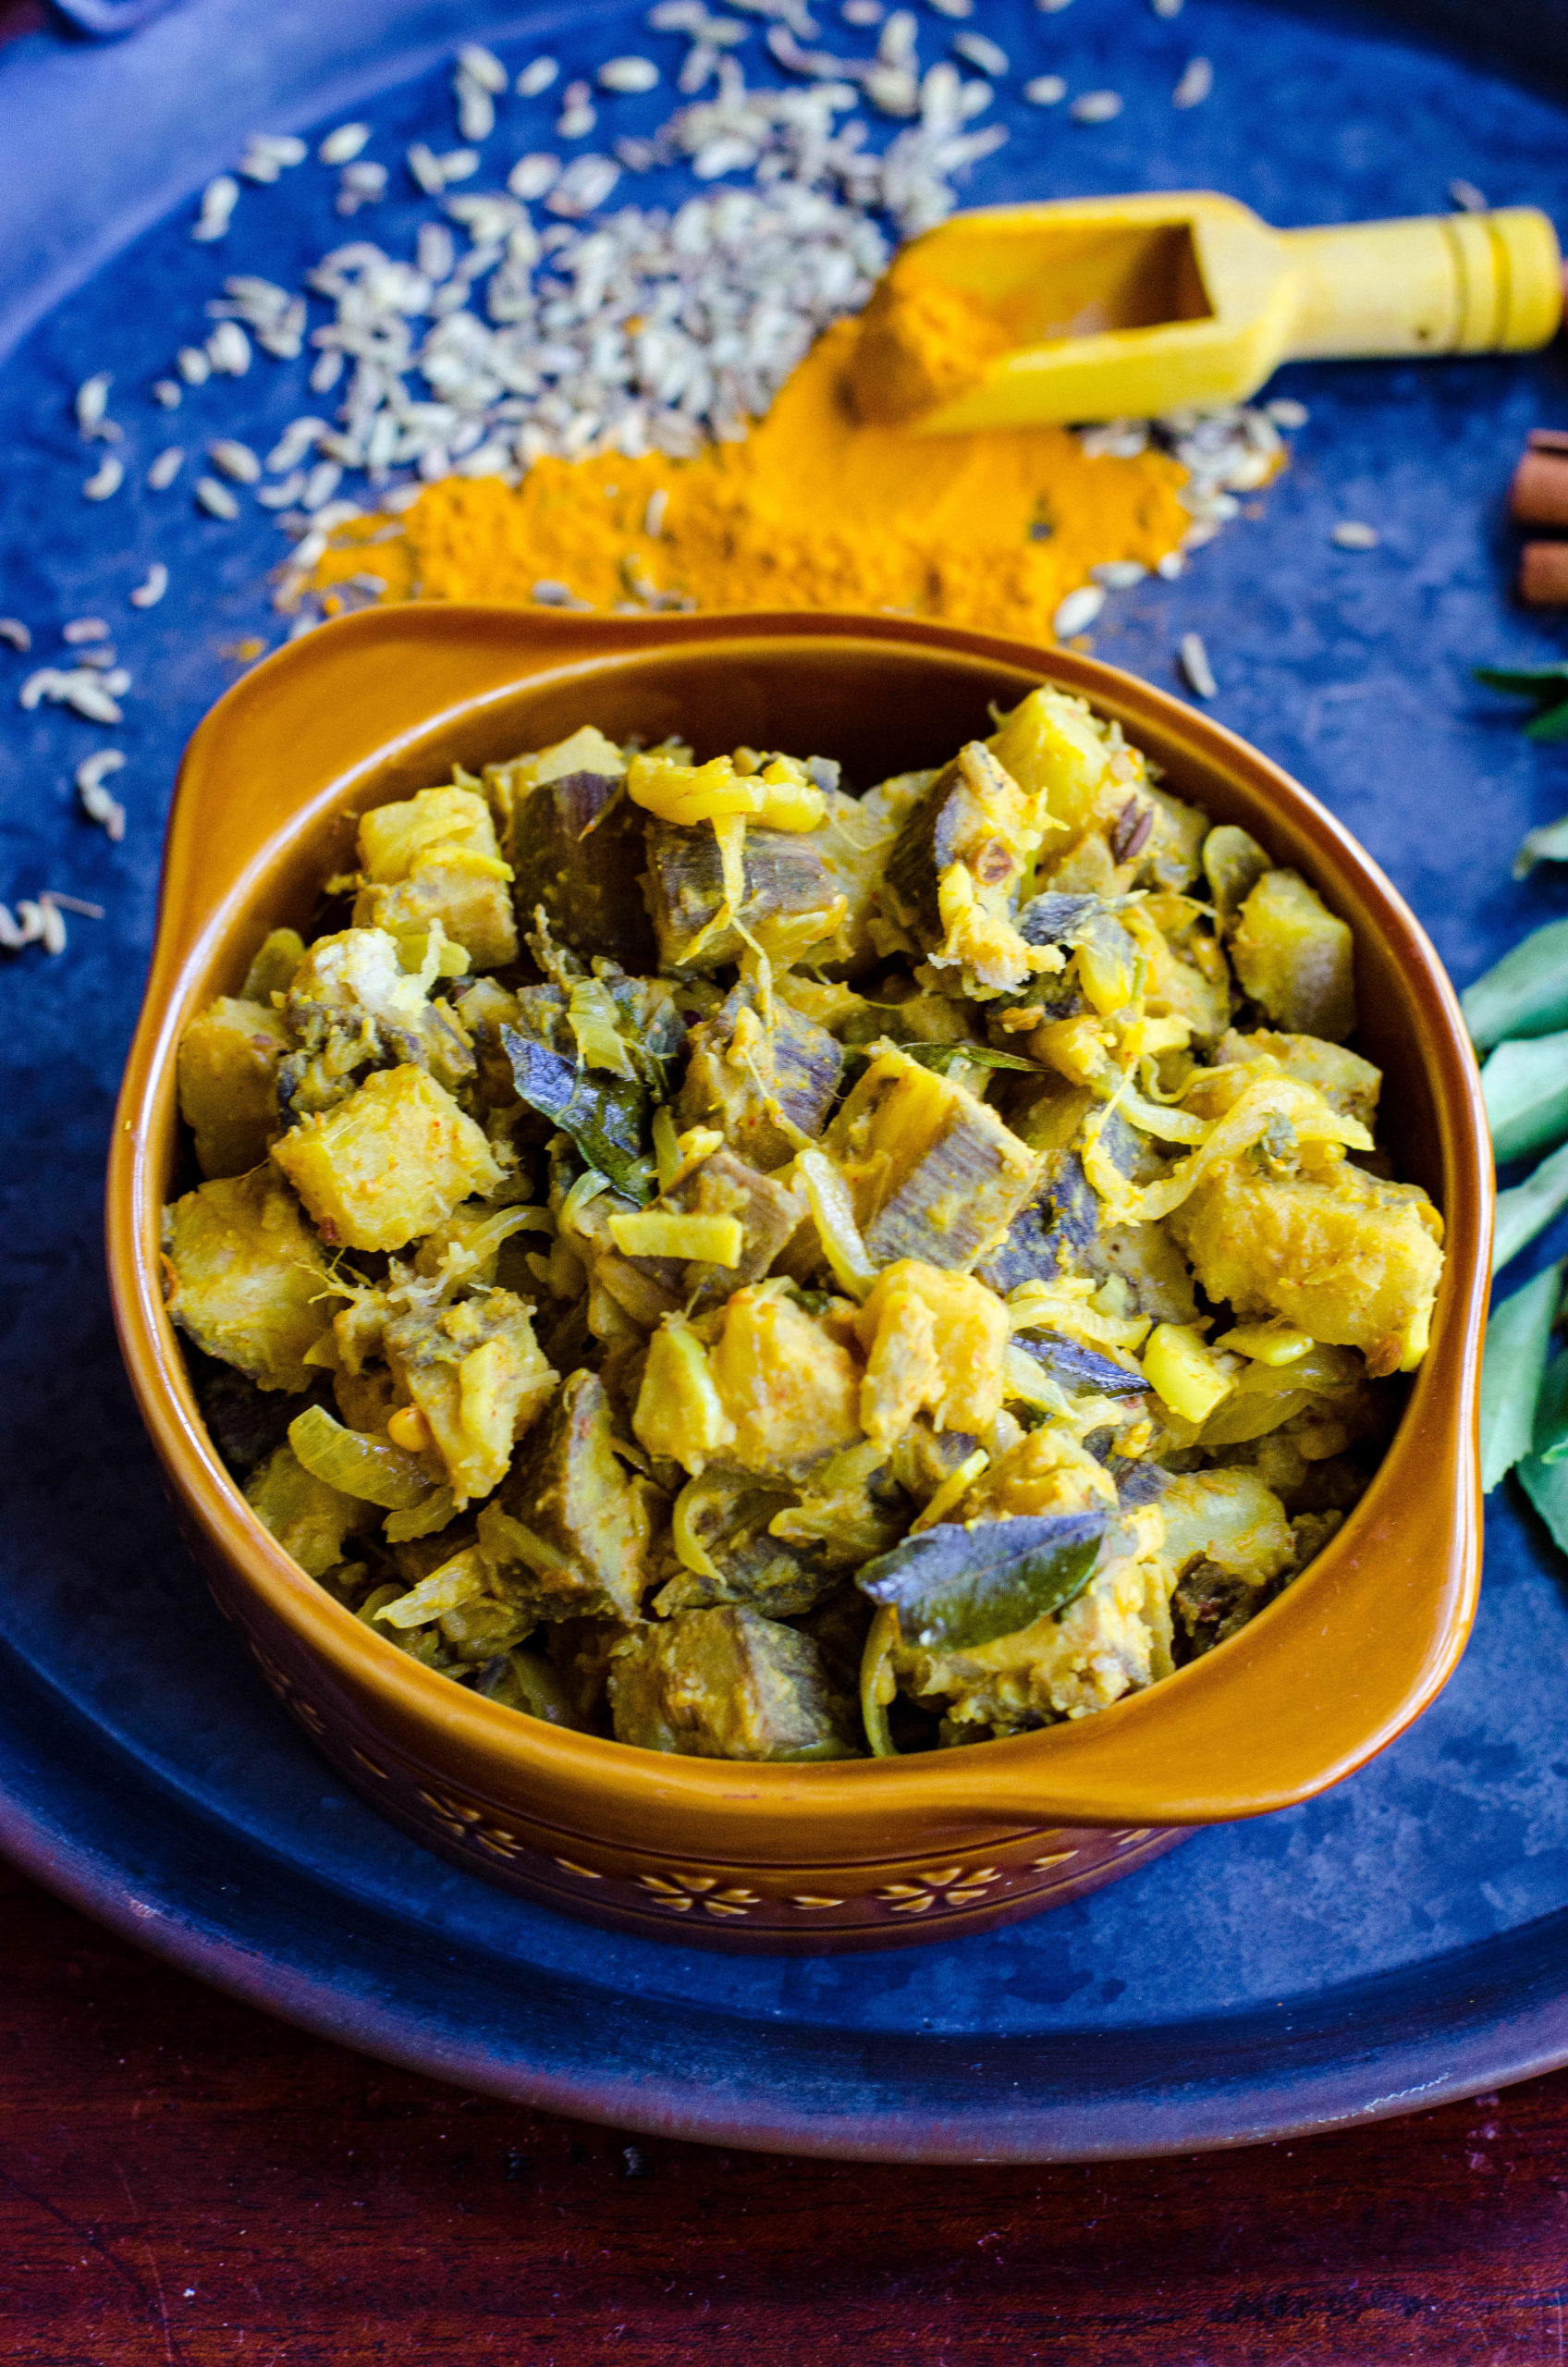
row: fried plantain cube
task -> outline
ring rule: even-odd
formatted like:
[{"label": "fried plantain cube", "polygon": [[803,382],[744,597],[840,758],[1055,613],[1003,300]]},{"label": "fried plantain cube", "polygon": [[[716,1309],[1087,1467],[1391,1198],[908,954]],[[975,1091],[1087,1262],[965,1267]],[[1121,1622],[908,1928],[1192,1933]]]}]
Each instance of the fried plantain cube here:
[{"label": "fried plantain cube", "polygon": [[1348,925],[1330,913],[1313,889],[1294,871],[1280,869],[1265,872],[1243,902],[1230,955],[1243,989],[1281,1030],[1341,1042],[1354,1031],[1354,938]]},{"label": "fried plantain cube", "polygon": [[1414,1368],[1425,1352],[1441,1265],[1441,1219],[1420,1186],[1382,1181],[1343,1161],[1329,1176],[1273,1176],[1244,1159],[1223,1164],[1203,1182],[1169,1222],[1210,1299],[1230,1303],[1238,1316],[1282,1317],[1319,1342],[1361,1349],[1374,1377]]},{"label": "fried plantain cube", "polygon": [[263,1390],[303,1391],[314,1377],[303,1357],[329,1327],[335,1308],[326,1265],[293,1196],[265,1166],[242,1176],[210,1180],[165,1209],[164,1226],[168,1314],[201,1349],[245,1373]]},{"label": "fried plantain cube", "polygon": [[511,869],[501,857],[487,802],[475,791],[453,785],[420,791],[412,799],[374,808],[361,818],[359,840],[363,879],[353,914],[356,926],[382,927],[396,937],[415,933],[438,918],[447,937],[465,948],[476,968],[495,968],[516,959],[518,943],[509,887]]},{"label": "fried plantain cube", "polygon": [[755,989],[742,983],[733,987],[717,1012],[692,1030],[688,1067],[674,1110],[678,1127],[716,1126],[740,1158],[764,1172],[787,1163],[800,1147],[799,1135],[819,1135],[843,1069],[843,1049],[828,1032],[781,1000],[775,1000],[771,1026],[766,1025],[757,1010]]},{"label": "fried plantain cube", "polygon": [[323,1237],[330,1244],[365,1250],[398,1250],[449,1218],[463,1198],[495,1189],[502,1176],[484,1133],[423,1070],[406,1065],[372,1073],[346,1100],[296,1126],[273,1147],[273,1161],[294,1185]]},{"label": "fried plantain cube", "polygon": [[226,997],[217,999],[185,1029],[178,1054],[178,1079],[180,1114],[192,1131],[198,1165],[206,1178],[238,1175],[261,1163],[278,1127],[277,1073],[279,1062],[293,1045],[285,1019],[268,1004]]}]

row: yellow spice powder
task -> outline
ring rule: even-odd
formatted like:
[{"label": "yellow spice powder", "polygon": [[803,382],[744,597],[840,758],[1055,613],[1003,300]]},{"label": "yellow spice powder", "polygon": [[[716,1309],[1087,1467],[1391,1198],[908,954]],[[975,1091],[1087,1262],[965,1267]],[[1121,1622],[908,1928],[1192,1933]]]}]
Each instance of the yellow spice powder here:
[{"label": "yellow spice powder", "polygon": [[895,268],[879,284],[860,320],[845,374],[850,400],[860,421],[891,426],[912,422],[971,386],[990,361],[1014,342],[1000,319],[974,295],[913,273],[900,275]]},{"label": "yellow spice powder", "polygon": [[[925,437],[897,426],[859,423],[844,393],[845,370],[858,326],[851,319],[826,333],[745,441],[712,447],[694,460],[541,460],[515,489],[496,479],[448,478],[430,486],[398,521],[361,520],[342,532],[317,571],[322,587],[364,570],[386,578],[388,597],[531,603],[537,582],[557,582],[596,609],[610,609],[655,592],[680,595],[697,607],[843,609],[904,612],[1047,640],[1056,607],[1100,562],[1134,559],[1149,567],[1178,547],[1191,521],[1178,497],[1186,473],[1170,457],[1152,450],[1133,459],[1089,458],[1070,430],[1054,428]],[[657,534],[647,533],[650,495],[666,494]]]}]

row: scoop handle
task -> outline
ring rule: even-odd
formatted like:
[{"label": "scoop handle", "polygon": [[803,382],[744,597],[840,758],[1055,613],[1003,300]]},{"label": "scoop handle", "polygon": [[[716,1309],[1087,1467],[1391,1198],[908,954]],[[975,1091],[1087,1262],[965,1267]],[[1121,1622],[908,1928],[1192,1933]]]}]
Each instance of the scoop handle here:
[{"label": "scoop handle", "polygon": [[1295,295],[1295,312],[1283,359],[1351,358],[1533,350],[1547,343],[1558,328],[1563,306],[1562,262],[1554,224],[1537,208],[1522,207],[1482,213],[1414,218],[1279,233]]}]

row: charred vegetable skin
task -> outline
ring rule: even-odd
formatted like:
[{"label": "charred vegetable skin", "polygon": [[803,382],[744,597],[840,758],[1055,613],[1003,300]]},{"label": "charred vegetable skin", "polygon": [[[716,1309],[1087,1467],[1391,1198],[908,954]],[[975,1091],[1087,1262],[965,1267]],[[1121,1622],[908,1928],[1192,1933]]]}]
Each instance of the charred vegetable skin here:
[{"label": "charred vegetable skin", "polygon": [[1088,1714],[1221,1645],[1306,1567],[1358,1498],[1391,1416],[1381,1378],[1419,1362],[1441,1265],[1441,1218],[1373,1153],[1379,1073],[1355,1052],[1352,935],[1308,885],[1240,828],[1209,827],[1082,702],[1042,689],[944,766],[849,796],[826,760],[618,746],[595,728],[363,816],[350,926],[312,942],[275,929],[241,983],[187,1028],[178,1077],[196,1171],[165,1215],[168,1311],[190,1340],[202,1404],[256,1516],[299,1565],[390,1645],[518,1712],[658,1751],[761,1763],[956,1746]]},{"label": "charred vegetable skin", "polygon": [[652,969],[655,960],[654,935],[641,888],[643,859],[642,817],[627,800],[621,778],[587,770],[570,773],[534,789],[514,809],[509,844],[520,907],[527,914],[542,908],[556,937],[585,960],[595,954],[611,957],[631,972]]},{"label": "charred vegetable skin", "polygon": [[647,832],[648,896],[660,962],[671,971],[700,963],[706,967],[738,961],[751,940],[770,955],[788,961],[831,938],[845,912],[819,848],[809,840],[784,831],[759,828],[748,830],[742,858],[743,891],[733,903],[727,893],[719,840],[711,824],[684,828],[655,820]]},{"label": "charred vegetable skin", "polygon": [[783,1166],[793,1158],[802,1139],[820,1135],[844,1070],[844,1050],[828,1030],[776,999],[769,1024],[760,1023],[755,989],[742,984],[732,989],[717,1012],[693,1028],[686,1073],[674,1108],[678,1126],[716,1128],[741,1157],[765,1171]]}]

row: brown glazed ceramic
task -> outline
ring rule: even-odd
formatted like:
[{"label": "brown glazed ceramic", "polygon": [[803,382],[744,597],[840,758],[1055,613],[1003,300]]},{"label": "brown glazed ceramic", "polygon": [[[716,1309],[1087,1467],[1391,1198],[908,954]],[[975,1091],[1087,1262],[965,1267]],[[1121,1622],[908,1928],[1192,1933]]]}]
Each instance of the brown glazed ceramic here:
[{"label": "brown glazed ceramic", "polygon": [[[191,1546],[268,1683],[349,1783],[398,1823],[477,1873],[567,1911],[628,1929],[761,1952],[872,1947],[971,1932],[1083,1895],[1170,1846],[1185,1827],[1265,1812],[1315,1794],[1359,1768],[1429,1704],[1457,1663],[1474,1614],[1479,1570],[1476,1400],[1491,1223],[1491,1166],[1473,1060],[1452,988],[1414,917],[1354,840],[1286,774],[1201,714],[1114,668],[1063,652],[899,619],[764,614],[627,619],[434,604],[372,612],[325,627],[266,660],[222,699],[190,742],[169,827],[157,944],[118,1110],[108,1178],[108,1254],[123,1355]],[[174,1052],[186,1020],[215,994],[234,991],[268,926],[309,921],[316,881],[351,864],[354,817],[368,807],[594,722],[611,735],[684,733],[704,757],[741,742],[834,754],[860,784],[938,760],[1045,678],[1087,696],[1160,763],[1174,791],[1249,829],[1315,884],[1354,930],[1363,1049],[1386,1071],[1385,1125],[1399,1173],[1424,1183],[1446,1214],[1448,1257],[1431,1341],[1390,1450],[1366,1495],[1309,1573],[1234,1639],[1164,1683],[1098,1715],[1026,1736],[900,1760],[755,1766],[650,1753],[540,1723],[459,1688],[361,1625],[288,1560],[253,1517],[205,1435],[160,1288],[159,1209],[179,1173]]]}]

